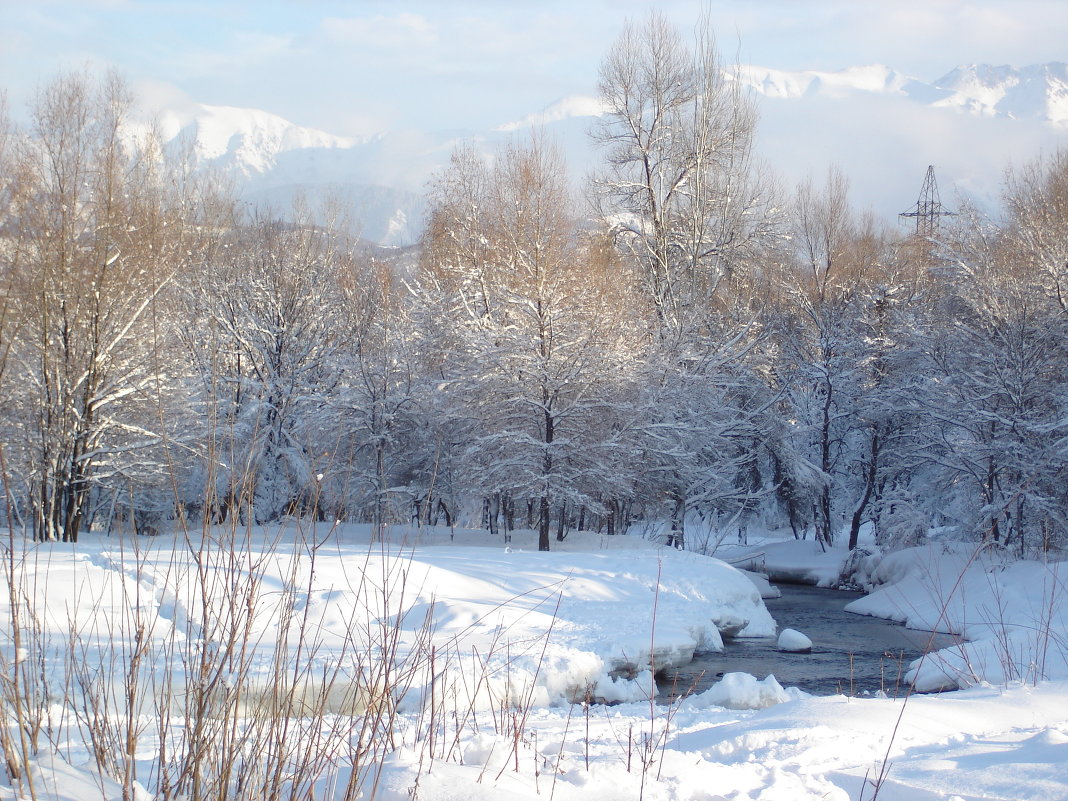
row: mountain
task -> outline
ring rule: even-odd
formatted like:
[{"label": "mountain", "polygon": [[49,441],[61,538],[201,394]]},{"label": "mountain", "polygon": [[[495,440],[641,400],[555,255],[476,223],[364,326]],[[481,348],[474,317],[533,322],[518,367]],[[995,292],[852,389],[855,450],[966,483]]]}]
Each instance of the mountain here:
[{"label": "mountain", "polygon": [[798,99],[817,96],[844,99],[856,93],[899,95],[926,106],[952,109],[982,116],[1040,120],[1061,128],[1068,128],[1068,64],[1055,62],[1018,68],[1009,66],[971,65],[958,67],[934,82],[926,82],[897,72],[883,65],[872,65],[831,72],[807,71],[789,72],[747,65],[735,68],[732,76],[759,95],[776,99]]},{"label": "mountain", "polygon": [[851,91],[860,91],[882,93],[908,93],[918,82],[887,67],[880,65],[853,67],[836,72],[806,71],[791,72],[750,65],[739,65],[727,71],[728,77],[740,81],[744,86],[765,97],[783,99],[796,99],[818,94],[837,95]]},{"label": "mountain", "polygon": [[280,160],[297,153],[314,153],[322,151],[349,151],[367,141],[336,136],[317,130],[301,127],[269,112],[252,109],[192,104],[184,109],[166,109],[159,113],[155,121],[168,149],[175,153],[182,152],[190,157],[197,168],[220,168],[248,179],[268,174],[279,167]]},{"label": "mountain", "polygon": [[338,136],[295,124],[276,115],[260,110],[188,103],[182,107],[157,111],[149,122],[132,125],[131,135],[143,133],[151,123],[163,140],[165,153],[187,162],[194,171],[215,173],[233,181],[240,198],[256,206],[268,207],[283,215],[301,197],[312,212],[323,218],[335,205],[348,212],[358,233],[365,238],[384,245],[407,245],[418,239],[425,203],[422,193],[390,184],[391,175],[377,168],[386,149],[382,137],[360,139]]},{"label": "mountain", "polygon": [[[971,65],[957,67],[939,79],[929,82],[898,72],[884,65],[856,66],[837,71],[786,71],[752,65],[737,65],[724,70],[729,80],[736,80],[760,97],[776,100],[799,100],[819,97],[846,100],[859,94],[902,96],[924,106],[947,108],[977,115],[1039,120],[1068,129],[1068,64],[1054,62],[1018,68],[1009,66]],[[598,117],[604,114],[603,104],[596,98],[585,96],[569,96],[521,119],[498,126],[497,131],[514,131],[536,126],[547,126],[576,117]]]},{"label": "mountain", "polygon": [[[1068,66],[1060,62],[1025,67],[961,65],[935,81],[924,81],[878,64],[835,71],[784,71],[748,65],[730,68],[726,73],[758,96],[761,114],[757,151],[789,185],[811,175],[818,179],[830,164],[837,165],[851,180],[853,201],[889,219],[912,204],[928,164],[936,164],[943,182],[943,198],[948,200],[955,190],[981,200],[996,197],[1004,167],[1063,146],[1068,127]],[[343,137],[298,125],[265,111],[188,103],[158,112],[154,119],[168,152],[186,159],[195,170],[212,170],[231,179],[245,201],[283,211],[299,196],[312,208],[334,205],[345,209],[364,238],[388,246],[405,246],[418,240],[425,214],[425,188],[433,173],[446,164],[455,145],[466,141],[491,153],[497,145],[538,129],[560,146],[578,183],[600,156],[588,137],[589,128],[605,111],[598,99],[576,94],[489,131],[393,132],[367,138]]]},{"label": "mountain", "polygon": [[850,180],[852,201],[888,222],[915,203],[928,165],[935,165],[945,203],[956,208],[965,200],[992,211],[998,206],[1006,167],[1025,164],[1068,144],[1068,67],[1060,62],[1021,67],[978,65],[960,66],[932,82],[903,74],[880,64],[829,72],[809,71],[787,72],[752,66],[736,67],[732,75],[758,97],[761,117],[756,151],[782,176],[787,187],[812,176],[817,182],[831,165],[839,168]]},{"label": "mountain", "polygon": [[1065,63],[1055,62],[1016,69],[1008,66],[970,65],[956,68],[933,84],[949,94],[935,104],[984,115],[1009,117],[1014,119],[1038,118],[1061,128],[1068,128],[1068,67]]}]

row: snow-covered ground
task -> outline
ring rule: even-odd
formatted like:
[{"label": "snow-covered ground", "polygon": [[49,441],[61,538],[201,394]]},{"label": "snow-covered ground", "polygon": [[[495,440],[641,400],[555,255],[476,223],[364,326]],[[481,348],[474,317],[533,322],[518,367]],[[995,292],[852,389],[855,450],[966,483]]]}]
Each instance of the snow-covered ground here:
[{"label": "snow-covered ground", "polygon": [[[517,532],[509,546],[481,532],[393,529],[386,544],[370,544],[366,527],[282,530],[220,531],[141,539],[86,536],[76,546],[15,541],[14,590],[0,599],[0,654],[9,677],[2,694],[9,723],[16,694],[46,721],[33,756],[35,797],[60,799],[123,798],[123,783],[140,798],[193,797],[228,765],[251,766],[231,797],[253,797],[249,775],[319,798],[443,799],[784,799],[872,799],[876,777],[888,770],[877,797],[889,801],[1068,798],[1068,674],[1062,569],[1056,565],[1014,562],[946,546],[913,549],[865,564],[859,576],[878,589],[853,605],[855,611],[964,634],[969,644],[913,667],[923,687],[952,681],[969,689],[905,699],[813,697],[766,677],[730,672],[708,690],[671,704],[654,697],[653,671],[688,661],[694,651],[720,649],[723,636],[773,636],[777,630],[752,579],[720,560],[658,548],[639,538],[572,534],[551,553],[537,553],[530,532]],[[722,549],[732,559],[754,552],[771,574],[803,572],[813,584],[838,576],[846,556],[802,541],[752,541]],[[94,754],[113,741],[122,752],[101,760],[110,776],[101,777]],[[0,799],[20,798],[17,782],[0,790]],[[13,643],[12,606],[22,625]]]}]

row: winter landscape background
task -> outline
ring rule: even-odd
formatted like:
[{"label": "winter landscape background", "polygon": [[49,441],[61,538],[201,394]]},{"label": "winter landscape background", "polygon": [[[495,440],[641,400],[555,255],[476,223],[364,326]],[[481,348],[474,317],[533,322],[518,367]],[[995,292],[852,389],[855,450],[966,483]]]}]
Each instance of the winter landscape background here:
[{"label": "winter landscape background", "polygon": [[[990,211],[996,209],[1005,168],[1056,149],[1068,124],[1068,68],[1062,61],[1019,67],[972,64],[957,67],[929,83],[877,64],[831,72],[774,70],[749,65],[728,69],[728,75],[760,99],[761,123],[757,131],[757,152],[775,168],[786,187],[836,164],[859,188],[853,203],[889,222],[915,202],[927,163],[937,163],[949,206],[962,196]],[[597,164],[598,154],[589,137],[590,126],[605,113],[597,96],[573,95],[555,101],[543,109],[481,131],[391,132],[360,138],[338,136],[300,126],[264,111],[189,103],[153,110],[149,117],[171,152],[188,151],[195,169],[216,171],[231,177],[244,200],[285,211],[298,194],[321,201],[334,195],[351,208],[361,236],[388,246],[415,244],[421,234],[426,210],[424,190],[434,171],[445,167],[452,149],[461,142],[474,143],[487,153],[534,128],[544,133],[562,149],[576,184]],[[893,153],[890,159],[871,159],[871,153]],[[854,143],[859,135],[866,143],[861,150]]]},{"label": "winter landscape background", "polygon": [[[389,48],[398,46],[443,97],[508,62],[498,51],[563,43],[528,82],[563,87],[559,63],[584,63],[582,16],[562,25],[560,12],[455,19],[412,13],[316,17],[266,5],[255,37],[213,28],[194,57],[181,48],[186,23],[243,15],[244,5],[163,12],[131,4],[3,10],[16,31],[0,63],[48,63],[32,42],[79,42],[104,62],[114,19],[151,27],[169,19],[179,43],[149,58],[139,42],[124,58],[148,71],[127,77],[100,64],[28,78],[8,69],[11,100],[0,107],[0,470],[3,483],[0,798],[264,798],[1063,799],[1068,793],[1068,635],[1064,579],[1068,508],[1068,67],[1045,58],[1017,67],[967,63],[929,81],[876,65],[791,69],[730,64],[716,13],[673,4],[615,21],[582,90],[522,110],[523,83],[493,109],[449,110],[464,128],[385,128],[367,116],[336,135],[254,107],[202,102],[152,73],[169,64],[186,83],[225,95],[256,64],[260,98],[279,63],[328,41],[363,44],[381,63],[356,75],[390,86]],[[826,697],[775,680],[775,648],[816,665],[835,643],[779,626],[766,605],[786,582],[865,591],[847,610],[958,638],[879,658],[879,691],[854,691],[852,654]],[[941,8],[970,42],[996,20],[998,37],[1045,54],[1048,31],[1021,27],[1042,5],[951,4]],[[796,36],[829,13],[848,31],[847,6],[828,2],[799,20],[778,3],[774,24]],[[447,31],[473,48],[470,62],[435,62]],[[682,688],[669,678],[698,658],[723,669]],[[730,669],[749,643],[770,654],[759,676]],[[917,34],[947,22],[908,6]],[[367,111],[399,115],[369,89]],[[530,29],[533,44],[503,35],[510,24]]]}]

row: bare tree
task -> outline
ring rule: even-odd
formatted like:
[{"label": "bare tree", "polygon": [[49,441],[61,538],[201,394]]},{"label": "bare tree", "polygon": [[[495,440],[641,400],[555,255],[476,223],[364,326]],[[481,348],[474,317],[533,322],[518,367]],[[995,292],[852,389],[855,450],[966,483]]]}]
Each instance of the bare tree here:
[{"label": "bare tree", "polygon": [[27,503],[37,538],[75,541],[89,511],[90,494],[101,465],[120,448],[128,450],[159,442],[158,434],[124,412],[136,398],[150,391],[153,382],[151,312],[159,295],[177,269],[179,249],[167,227],[173,222],[158,171],[157,150],[127,146],[122,130],[130,99],[122,82],[113,76],[94,86],[86,76],[72,75],[57,79],[41,91],[32,108],[32,127],[19,141],[18,166],[25,178],[20,194],[12,202],[9,220],[13,233],[11,265],[22,330],[15,348],[24,393],[18,400]]},{"label": "bare tree", "polygon": [[1068,467],[1064,377],[1068,356],[1068,322],[1059,292],[1058,262],[1064,252],[1058,237],[1065,229],[1065,204],[1058,200],[1065,162],[1059,157],[1010,177],[1005,199],[1011,215],[1004,221],[989,220],[973,209],[963,208],[956,230],[946,237],[945,251],[952,259],[938,313],[953,324],[936,327],[927,353],[937,391],[929,411],[940,426],[942,447],[931,453],[947,491],[943,506],[955,523],[992,542],[1012,546],[1022,552],[1035,547],[1049,548],[1064,527],[1066,503],[1063,478]]},{"label": "bare tree", "polygon": [[747,471],[744,441],[752,441],[759,404],[752,404],[743,360],[760,331],[755,323],[758,304],[745,288],[748,275],[762,261],[776,258],[780,222],[769,187],[755,164],[752,151],[757,115],[753,102],[723,70],[708,19],[701,21],[690,44],[661,16],[655,13],[641,23],[629,23],[601,65],[600,94],[608,112],[592,133],[605,150],[606,168],[594,180],[594,200],[618,251],[638,275],[652,315],[645,321],[654,343],[648,354],[642,393],[646,414],[639,453],[649,500],[669,507],[672,542],[682,546],[687,511],[710,510],[735,502],[738,471]]},{"label": "bare tree", "polygon": [[[342,477],[348,495],[356,503],[367,497],[374,539],[380,540],[385,525],[397,516],[398,501],[414,502],[412,461],[427,445],[421,441],[427,430],[417,412],[424,386],[418,352],[420,335],[413,320],[406,291],[393,264],[367,257],[348,260],[339,277],[342,305],[340,320],[342,325],[339,381],[333,399],[339,458],[334,472]],[[428,503],[433,495],[431,477],[425,494]]]},{"label": "bare tree", "polygon": [[1007,232],[1019,259],[1023,260],[1035,278],[1064,313],[1068,313],[1068,151],[1062,150],[1049,157],[1008,173],[1005,195],[1005,204],[1010,215]]},{"label": "bare tree", "polygon": [[781,360],[775,372],[792,419],[791,436],[798,440],[791,448],[815,468],[818,481],[808,481],[808,490],[817,541],[829,546],[834,540],[837,516],[835,509],[844,506],[858,475],[864,476],[850,523],[850,548],[855,547],[861,520],[874,492],[880,452],[888,431],[873,394],[885,375],[886,363],[880,351],[887,335],[884,314],[892,293],[884,280],[889,276],[885,238],[869,216],[856,215],[848,200],[848,180],[835,169],[831,169],[821,190],[807,180],[798,187],[794,205],[794,258],[784,271],[782,303],[775,317],[776,345]]},{"label": "bare tree", "polygon": [[600,93],[608,112],[592,134],[606,151],[607,170],[596,178],[596,200],[618,244],[641,268],[644,285],[652,300],[662,337],[699,329],[722,281],[741,269],[767,245],[774,232],[775,213],[765,186],[758,180],[751,152],[757,117],[753,103],[724,72],[707,19],[698,27],[692,49],[663,17],[654,13],[642,25],[629,22],[601,66]]},{"label": "bare tree", "polygon": [[462,152],[439,181],[428,251],[433,257],[430,264],[444,290],[456,328],[451,336],[452,360],[449,385],[472,429],[466,460],[471,481],[488,497],[528,499],[537,522],[540,549],[549,550],[553,506],[570,501],[597,504],[590,492],[593,472],[605,470],[604,447],[611,447],[612,436],[596,440],[599,413],[604,417],[613,400],[612,382],[619,379],[620,340],[629,328],[620,322],[621,306],[610,302],[609,275],[598,277],[590,265],[571,206],[563,164],[556,150],[535,137],[530,146],[506,148],[490,165]]}]

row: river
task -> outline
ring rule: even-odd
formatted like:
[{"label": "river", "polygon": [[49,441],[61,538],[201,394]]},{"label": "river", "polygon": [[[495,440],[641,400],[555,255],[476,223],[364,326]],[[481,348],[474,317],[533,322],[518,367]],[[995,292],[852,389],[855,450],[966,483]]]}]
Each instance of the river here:
[{"label": "river", "polygon": [[662,695],[699,692],[713,684],[727,672],[746,672],[762,678],[772,673],[782,686],[795,686],[815,695],[847,694],[864,695],[882,691],[891,696],[903,694],[907,688],[902,679],[911,661],[922,655],[927,648],[934,650],[952,645],[956,641],[954,637],[907,629],[892,622],[845,612],[844,607],[863,593],[823,589],[801,585],[779,584],[783,597],[764,601],[780,629],[793,628],[807,635],[813,642],[812,652],[805,654],[779,652],[776,638],[742,638],[725,641],[725,650],[720,653],[698,654],[690,664],[658,677]]}]

